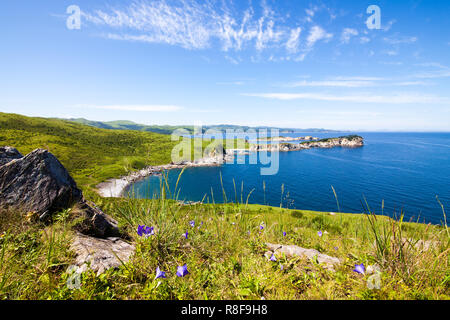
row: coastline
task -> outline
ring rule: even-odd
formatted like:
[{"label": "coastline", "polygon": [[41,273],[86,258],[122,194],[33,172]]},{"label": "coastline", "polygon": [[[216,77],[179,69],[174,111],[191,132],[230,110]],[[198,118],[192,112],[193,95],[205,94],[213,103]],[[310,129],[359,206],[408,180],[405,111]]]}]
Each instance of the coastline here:
[{"label": "coastline", "polygon": [[231,149],[223,150],[223,154],[216,155],[215,151],[212,156],[203,158],[194,162],[190,161],[154,166],[149,166],[143,169],[115,179],[110,179],[104,182],[99,183],[96,187],[96,191],[100,196],[105,197],[120,198],[124,196],[129,186],[134,183],[152,175],[159,175],[164,171],[192,167],[221,166],[236,155],[245,155],[253,152],[270,151],[296,151],[314,148],[322,148],[345,147],[349,148],[360,147],[364,145],[363,138],[358,136],[345,136],[347,137],[331,138],[298,144],[291,144],[287,143],[281,144],[252,145],[249,149]]},{"label": "coastline", "polygon": [[225,161],[229,159],[229,155],[225,155],[222,157],[220,156],[204,158],[193,162],[189,161],[178,163],[167,164],[163,165],[149,166],[138,171],[131,172],[130,174],[114,179],[115,178],[99,183],[96,187],[96,192],[103,197],[120,198],[124,196],[129,186],[134,183],[153,175],[161,175],[163,171],[193,167],[221,166]]}]

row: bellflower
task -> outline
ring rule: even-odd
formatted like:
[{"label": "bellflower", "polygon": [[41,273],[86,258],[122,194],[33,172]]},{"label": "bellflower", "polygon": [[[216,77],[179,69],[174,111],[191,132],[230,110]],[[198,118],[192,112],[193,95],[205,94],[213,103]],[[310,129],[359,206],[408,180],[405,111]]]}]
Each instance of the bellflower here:
[{"label": "bellflower", "polygon": [[269,260],[272,261],[277,261],[276,257],[275,257],[273,253]]},{"label": "bellflower", "polygon": [[162,278],[166,278],[166,273],[162,271],[161,271],[159,267],[157,267],[156,271],[156,275],[155,279]]},{"label": "bellflower", "polygon": [[322,237],[323,234],[322,231],[318,231],[318,233],[317,233],[319,237]]},{"label": "bellflower", "polygon": [[186,238],[184,239],[188,239],[188,232],[187,230],[184,234],[183,232],[183,236]]},{"label": "bellflower", "polygon": [[361,265],[355,265],[355,269],[353,271],[357,273],[364,274],[365,272],[365,268],[363,263],[359,264]]},{"label": "bellflower", "polygon": [[283,232],[283,235],[285,238],[287,234],[285,233],[287,232]]},{"label": "bellflower", "polygon": [[137,232],[138,235],[142,237],[142,236],[146,236],[146,237],[154,235],[154,227],[150,227],[143,225],[138,225]]},{"label": "bellflower", "polygon": [[189,223],[192,228],[195,227],[195,221],[193,220],[192,219]]},{"label": "bellflower", "polygon": [[177,273],[175,274],[179,277],[183,277],[187,275],[188,273],[189,275],[189,273],[187,269],[187,264],[182,265],[184,266],[179,266],[177,269]]}]

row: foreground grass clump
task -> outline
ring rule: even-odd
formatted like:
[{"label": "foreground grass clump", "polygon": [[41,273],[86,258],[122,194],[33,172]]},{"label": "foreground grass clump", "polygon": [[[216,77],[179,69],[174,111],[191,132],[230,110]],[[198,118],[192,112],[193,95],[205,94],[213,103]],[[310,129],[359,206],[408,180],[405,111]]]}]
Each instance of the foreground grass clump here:
[{"label": "foreground grass clump", "polygon": [[[294,210],[242,204],[208,204],[187,206],[166,198],[162,198],[151,200],[127,199],[102,199],[100,204],[104,210],[118,219],[122,228],[128,231],[136,245],[136,251],[132,259],[117,270],[110,270],[99,276],[90,271],[82,274],[80,289],[69,289],[66,283],[69,276],[66,271],[72,260],[69,244],[72,235],[70,210],[58,214],[51,225],[43,226],[11,213],[15,218],[0,220],[0,297],[10,299],[262,299],[383,299],[450,299],[449,237],[444,227],[401,222],[382,216],[339,214],[332,216],[328,213]],[[297,258],[278,257],[274,262],[265,255],[265,242],[297,245],[340,258],[342,264],[334,271],[329,271],[316,264]],[[379,267],[379,289],[369,289],[368,284],[371,274],[360,274],[353,271],[356,264],[363,264],[367,270],[371,266]],[[399,231],[402,238],[428,241],[433,244],[426,250],[406,243],[399,249],[395,239]],[[140,224],[153,228],[153,235],[139,236],[136,230]],[[188,274],[183,277],[176,276],[177,267],[187,265]],[[381,255],[377,245],[381,233],[386,240]],[[157,267],[165,273],[166,278],[156,278]],[[390,229],[396,236],[390,241],[392,235]]]}]

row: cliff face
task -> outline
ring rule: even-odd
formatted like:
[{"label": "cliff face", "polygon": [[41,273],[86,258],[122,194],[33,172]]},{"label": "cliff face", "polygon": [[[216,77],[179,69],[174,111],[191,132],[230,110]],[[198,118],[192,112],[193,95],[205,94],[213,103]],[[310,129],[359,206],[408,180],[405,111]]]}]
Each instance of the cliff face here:
[{"label": "cliff face", "polygon": [[290,151],[296,151],[305,149],[316,148],[348,147],[349,148],[362,147],[364,144],[363,138],[359,136],[354,135],[350,136],[347,136],[335,138],[329,138],[316,141],[306,142],[301,143],[297,144],[288,143],[274,144],[263,144],[253,145],[250,147],[250,151],[281,151],[285,152]]}]

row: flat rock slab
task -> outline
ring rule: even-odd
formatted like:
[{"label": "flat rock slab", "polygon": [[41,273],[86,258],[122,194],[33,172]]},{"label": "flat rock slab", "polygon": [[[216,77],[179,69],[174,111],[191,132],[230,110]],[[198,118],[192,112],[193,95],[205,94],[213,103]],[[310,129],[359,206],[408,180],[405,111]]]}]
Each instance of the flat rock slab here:
[{"label": "flat rock slab", "polygon": [[111,268],[117,268],[124,263],[128,261],[134,252],[135,247],[119,238],[113,237],[103,239],[77,234],[72,241],[71,248],[76,254],[76,259],[75,264],[79,267],[77,272],[83,272],[89,268],[97,272],[98,275]]},{"label": "flat rock slab", "polygon": [[340,264],[341,262],[338,258],[330,256],[323,254],[318,251],[314,249],[308,249],[304,248],[294,245],[287,245],[266,243],[266,245],[271,251],[275,256],[284,254],[287,257],[295,257],[293,256],[303,257],[312,260],[316,257],[318,262],[323,265],[329,270],[334,270],[335,266]]}]

